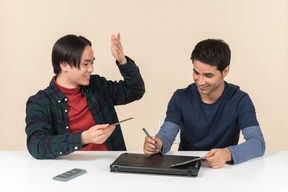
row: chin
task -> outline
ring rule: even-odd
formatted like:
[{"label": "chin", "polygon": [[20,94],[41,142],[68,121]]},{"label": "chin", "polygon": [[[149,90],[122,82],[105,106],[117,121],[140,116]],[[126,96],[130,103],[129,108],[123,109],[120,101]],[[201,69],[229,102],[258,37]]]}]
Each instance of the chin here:
[{"label": "chin", "polygon": [[204,91],[198,89],[199,93],[203,95],[208,95],[210,92],[208,90]]},{"label": "chin", "polygon": [[81,83],[82,86],[88,86],[90,83],[90,81],[86,82]]}]

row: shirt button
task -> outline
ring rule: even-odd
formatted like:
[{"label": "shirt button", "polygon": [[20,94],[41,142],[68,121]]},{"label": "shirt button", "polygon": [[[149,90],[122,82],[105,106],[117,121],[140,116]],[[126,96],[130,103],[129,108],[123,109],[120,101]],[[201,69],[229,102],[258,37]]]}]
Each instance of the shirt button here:
[{"label": "shirt button", "polygon": [[60,152],[60,155],[62,155],[62,152]]},{"label": "shirt button", "polygon": [[73,148],[76,150],[79,148],[76,146]]},{"label": "shirt button", "polygon": [[69,129],[69,126],[66,126],[66,129]]},{"label": "shirt button", "polygon": [[66,108],[65,110],[66,114],[68,111]]},{"label": "shirt button", "polygon": [[60,101],[62,100],[58,100],[58,103],[62,102]]},{"label": "shirt button", "polygon": [[69,99],[65,98],[65,102],[66,101]]}]

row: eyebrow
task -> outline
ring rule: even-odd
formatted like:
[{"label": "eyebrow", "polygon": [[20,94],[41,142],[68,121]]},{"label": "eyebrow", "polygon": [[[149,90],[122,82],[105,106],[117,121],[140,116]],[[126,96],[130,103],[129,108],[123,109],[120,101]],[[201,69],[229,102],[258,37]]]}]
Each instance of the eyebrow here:
[{"label": "eyebrow", "polygon": [[199,72],[194,69],[193,70],[194,72],[199,74]]},{"label": "eyebrow", "polygon": [[[206,76],[213,76],[215,74],[211,73],[202,73]],[[200,74],[199,72],[194,69],[193,70],[195,73]]]},{"label": "eyebrow", "polygon": [[88,59],[84,59],[85,62],[91,62],[95,60],[95,58],[92,60]]}]

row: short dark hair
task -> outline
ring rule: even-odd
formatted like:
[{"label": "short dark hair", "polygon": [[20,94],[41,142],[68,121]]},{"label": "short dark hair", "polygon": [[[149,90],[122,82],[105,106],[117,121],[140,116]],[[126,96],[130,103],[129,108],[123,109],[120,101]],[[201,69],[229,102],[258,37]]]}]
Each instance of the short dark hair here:
[{"label": "short dark hair", "polygon": [[229,45],[222,40],[214,39],[209,39],[201,41],[197,44],[192,52],[191,57],[193,63],[195,59],[201,62],[208,64],[212,66],[217,66],[217,69],[222,72],[226,67],[230,65],[231,53],[231,49],[230,51]]},{"label": "short dark hair", "polygon": [[80,68],[81,57],[86,46],[92,46],[91,42],[89,40],[82,36],[70,35],[66,35],[57,40],[53,47],[52,52],[52,63],[54,72],[57,76],[59,74],[61,70],[60,63],[62,62],[66,62],[72,67],[76,67]]}]

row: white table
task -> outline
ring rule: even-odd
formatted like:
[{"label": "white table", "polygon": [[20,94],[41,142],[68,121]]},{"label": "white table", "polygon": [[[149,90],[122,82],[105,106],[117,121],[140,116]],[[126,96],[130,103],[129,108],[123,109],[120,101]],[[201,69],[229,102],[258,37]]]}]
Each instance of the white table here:
[{"label": "white table", "polygon": [[[26,151],[0,151],[0,166],[1,170],[0,183],[0,191],[3,192],[11,191],[15,192],[22,191],[31,191],[70,192],[68,191],[87,192],[91,191],[96,192],[100,190],[119,192],[117,191],[148,191],[161,191],[168,192],[177,191],[181,192],[204,191],[214,192],[217,191],[227,191],[238,192],[255,191],[259,192],[263,191],[284,192],[288,192],[288,151],[268,151],[263,157],[254,159],[244,163],[236,165],[226,165],[221,169],[213,169],[202,164],[198,177],[173,176],[129,173],[114,173],[110,172],[110,165],[122,152],[76,152],[69,155],[54,159],[48,160],[36,160]],[[73,168],[82,168],[87,170],[87,173],[67,182],[54,181],[52,177]],[[206,152],[195,152],[171,152],[168,154],[199,156],[206,154]]]}]

